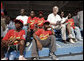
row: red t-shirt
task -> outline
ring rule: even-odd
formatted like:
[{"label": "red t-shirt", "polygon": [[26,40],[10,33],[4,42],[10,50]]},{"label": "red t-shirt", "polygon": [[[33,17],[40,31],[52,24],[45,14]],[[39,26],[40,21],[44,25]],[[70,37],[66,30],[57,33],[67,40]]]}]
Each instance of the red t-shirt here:
[{"label": "red t-shirt", "polygon": [[75,29],[74,22],[75,21],[71,18],[72,19],[67,19],[69,20],[65,23],[69,23],[72,28],[73,26],[73,29]]},{"label": "red t-shirt", "polygon": [[31,24],[30,25],[30,29],[34,29],[35,25],[36,23],[37,25],[38,18],[36,17],[33,18],[29,17],[27,21],[27,23]]},{"label": "red t-shirt", "polygon": [[[12,30],[9,30],[8,32],[2,40],[8,41],[9,39],[14,37],[21,40],[25,40],[25,31],[23,30],[19,31],[21,32],[16,32],[13,28]],[[18,42],[17,39],[14,43],[15,44],[19,43]]]},{"label": "red t-shirt", "polygon": [[45,20],[43,16],[42,18],[38,18],[38,24],[36,24],[40,27],[42,27]]},{"label": "red t-shirt", "polygon": [[36,35],[42,40],[44,40],[48,38],[50,36],[48,35],[52,35],[52,31],[48,30],[49,31],[45,31],[44,29],[39,29],[35,32],[35,36]]}]

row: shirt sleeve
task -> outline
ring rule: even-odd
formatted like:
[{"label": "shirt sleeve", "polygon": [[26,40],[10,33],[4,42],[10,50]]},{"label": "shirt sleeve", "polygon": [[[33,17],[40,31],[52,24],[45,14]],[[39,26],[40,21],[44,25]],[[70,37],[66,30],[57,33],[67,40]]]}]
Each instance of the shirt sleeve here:
[{"label": "shirt sleeve", "polygon": [[5,36],[2,40],[7,40],[5,41],[9,40],[12,30],[9,30]]},{"label": "shirt sleeve", "polygon": [[50,20],[50,15],[48,15],[47,21],[49,21],[50,23],[51,18]]},{"label": "shirt sleeve", "polygon": [[52,31],[48,31],[50,36],[51,34],[52,36]]},{"label": "shirt sleeve", "polygon": [[61,17],[59,16],[58,20],[59,18],[59,21],[61,21]]},{"label": "shirt sleeve", "polygon": [[60,20],[62,20],[61,23],[63,23],[68,19],[64,18],[62,19]]},{"label": "shirt sleeve", "polygon": [[39,36],[40,35],[40,31],[42,30],[39,30],[35,32],[35,35]]},{"label": "shirt sleeve", "polygon": [[30,18],[28,18],[27,23],[30,23]]}]

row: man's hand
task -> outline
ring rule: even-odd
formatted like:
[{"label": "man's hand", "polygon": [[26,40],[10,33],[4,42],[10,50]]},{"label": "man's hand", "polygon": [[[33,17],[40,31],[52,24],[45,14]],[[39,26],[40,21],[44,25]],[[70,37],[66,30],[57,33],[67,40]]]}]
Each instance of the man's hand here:
[{"label": "man's hand", "polygon": [[61,21],[57,21],[56,25],[61,25]]}]

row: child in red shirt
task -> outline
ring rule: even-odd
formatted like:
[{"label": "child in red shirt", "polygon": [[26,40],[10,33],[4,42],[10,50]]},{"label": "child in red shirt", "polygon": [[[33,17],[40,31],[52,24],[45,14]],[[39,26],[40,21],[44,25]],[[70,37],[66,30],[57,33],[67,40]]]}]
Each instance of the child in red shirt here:
[{"label": "child in red shirt", "polygon": [[33,19],[30,15],[27,21],[27,22],[29,25],[29,29],[34,30],[35,28],[35,24],[37,24],[38,17],[37,19],[37,17],[33,17]]},{"label": "child in red shirt", "polygon": [[68,20],[66,23],[69,23],[72,28],[75,29],[74,22],[75,21],[71,18],[69,19]]},{"label": "child in red shirt", "polygon": [[8,31],[8,32],[2,40],[1,43],[1,53],[2,51],[1,55],[2,61],[4,57],[4,47],[7,51],[8,47],[9,46],[17,45],[18,44],[19,45],[19,49],[20,53],[19,60],[26,60],[23,56],[24,49],[25,39],[25,32],[26,31],[22,30],[23,25],[23,21],[21,20],[15,20],[15,25],[16,29],[15,30],[13,29]]},{"label": "child in red shirt", "polygon": [[36,28],[38,19],[39,18],[35,17],[35,13],[36,12],[32,11],[31,10],[30,15],[27,21],[28,28],[27,35],[27,39],[26,37],[27,41],[26,46],[28,46],[31,42],[32,41],[31,37],[33,37],[34,30],[35,32],[37,28],[37,26]]},{"label": "child in red shirt", "polygon": [[[33,59],[37,59],[38,58],[38,48],[40,50],[42,49],[42,47],[49,47],[50,48],[50,55],[52,57],[52,59],[54,59],[55,61],[56,57],[54,53],[56,51],[56,44],[55,41],[56,41],[56,39],[54,35],[54,31],[53,31],[53,28],[49,26],[50,23],[48,21],[45,21],[43,25],[43,28],[39,29],[33,34],[34,40],[33,40],[33,47],[32,47],[32,57],[33,57]],[[51,28],[50,30],[49,28]],[[54,59],[55,58],[55,59]]]},{"label": "child in red shirt", "polygon": [[37,24],[39,28],[42,28],[43,26],[43,24],[45,20],[43,16],[43,12],[41,11],[39,11],[38,23],[39,24]]},{"label": "child in red shirt", "polygon": [[[77,40],[76,39],[80,40],[83,40],[81,36],[80,30],[79,27],[75,26],[74,23],[74,19],[71,18],[71,14],[69,12],[68,18],[69,18],[67,22],[68,23],[69,23],[71,27],[71,31],[74,39],[75,37],[75,39],[76,40],[72,40],[76,42]],[[74,34],[76,33],[76,35]],[[74,32],[75,30],[75,33]],[[76,37],[77,37],[78,38],[76,38]]]}]

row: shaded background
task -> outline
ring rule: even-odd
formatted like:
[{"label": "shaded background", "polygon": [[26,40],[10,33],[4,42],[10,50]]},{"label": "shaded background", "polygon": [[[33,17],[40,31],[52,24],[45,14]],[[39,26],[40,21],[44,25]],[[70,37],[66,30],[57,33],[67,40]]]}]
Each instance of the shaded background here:
[{"label": "shaded background", "polygon": [[83,9],[83,1],[2,1],[4,9],[5,9],[5,13],[13,18],[14,18],[18,15],[20,14],[20,9],[24,8],[25,9],[26,9],[28,17],[31,10],[35,10],[36,14],[37,15],[38,15],[38,11],[41,11],[39,10],[43,11],[43,12],[45,19],[47,18],[48,14],[52,13],[52,7],[56,5],[59,7],[59,13],[58,13],[59,15],[61,11],[64,11],[65,13],[65,17],[69,12],[73,15],[74,12],[78,11]]}]

